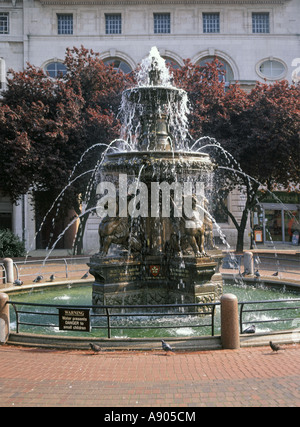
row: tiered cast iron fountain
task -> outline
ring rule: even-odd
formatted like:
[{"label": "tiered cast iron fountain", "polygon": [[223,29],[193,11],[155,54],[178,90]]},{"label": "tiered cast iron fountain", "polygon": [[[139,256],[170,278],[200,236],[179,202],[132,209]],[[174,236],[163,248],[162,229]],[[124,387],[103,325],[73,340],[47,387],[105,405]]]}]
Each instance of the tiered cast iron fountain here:
[{"label": "tiered cast iron fountain", "polygon": [[187,147],[187,96],[186,92],[173,86],[168,69],[156,48],[152,48],[149,55],[142,63],[138,78],[138,86],[124,91],[121,111],[129,149],[106,155],[99,171],[97,192],[99,205],[97,212],[102,218],[99,228],[100,252],[91,257],[89,265],[91,274],[96,278],[93,287],[93,305],[136,305],[214,302],[222,292],[222,280],[218,268],[222,255],[213,245],[211,216],[207,210],[208,206],[204,190],[209,182],[214,166],[207,154],[190,152]]}]

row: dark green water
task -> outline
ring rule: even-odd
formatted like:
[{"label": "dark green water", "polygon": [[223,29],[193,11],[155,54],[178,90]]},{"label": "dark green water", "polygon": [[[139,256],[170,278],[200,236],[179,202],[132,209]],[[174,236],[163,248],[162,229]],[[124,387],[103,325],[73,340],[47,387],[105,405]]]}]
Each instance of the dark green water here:
[{"label": "dark green water", "polygon": [[[179,310],[174,315],[146,316],[141,315],[126,317],[119,315],[111,318],[111,337],[184,337],[204,335],[211,335],[211,326],[202,326],[211,324],[211,316],[191,315],[184,314]],[[54,308],[29,307],[17,305],[19,310],[29,311],[33,314],[20,314],[19,321],[27,323],[45,324],[49,326],[42,326],[20,325],[19,331],[42,334],[57,334],[61,335],[107,337],[107,317],[97,317],[91,310],[91,322],[92,328],[91,332],[72,332],[60,331],[58,327],[58,310]],[[92,285],[76,287],[69,286],[63,289],[44,290],[18,294],[10,297],[12,301],[71,306],[91,305],[92,297]],[[300,305],[300,301],[293,302],[292,298],[300,298],[300,293],[282,290],[273,290],[262,286],[256,287],[224,284],[224,293],[232,293],[236,295],[239,301],[259,301],[289,299],[285,302],[247,305],[246,309],[280,308],[285,307],[291,308]],[[242,320],[249,323],[244,325],[244,329],[255,321],[265,321],[256,325],[256,332],[264,332],[278,330],[300,328],[300,309],[289,310],[263,311],[252,313],[245,313]],[[216,306],[214,335],[220,334],[220,307]],[[11,306],[11,330],[16,330],[16,316],[13,308]],[[45,316],[35,313],[41,311],[54,314]],[[289,321],[272,322],[275,319],[283,319],[289,317]],[[144,327],[141,329],[134,329],[136,325]],[[126,327],[134,328],[128,330]]]}]

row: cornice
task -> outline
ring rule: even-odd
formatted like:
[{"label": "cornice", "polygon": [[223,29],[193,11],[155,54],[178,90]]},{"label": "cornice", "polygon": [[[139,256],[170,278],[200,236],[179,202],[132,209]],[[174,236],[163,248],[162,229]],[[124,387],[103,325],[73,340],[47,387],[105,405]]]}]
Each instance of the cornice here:
[{"label": "cornice", "polygon": [[209,4],[218,5],[273,5],[271,4],[280,5],[285,3],[291,0],[158,0],[93,0],[39,0],[41,4],[46,5],[121,5],[159,5],[163,4],[186,5],[202,5],[200,4],[207,5]]}]

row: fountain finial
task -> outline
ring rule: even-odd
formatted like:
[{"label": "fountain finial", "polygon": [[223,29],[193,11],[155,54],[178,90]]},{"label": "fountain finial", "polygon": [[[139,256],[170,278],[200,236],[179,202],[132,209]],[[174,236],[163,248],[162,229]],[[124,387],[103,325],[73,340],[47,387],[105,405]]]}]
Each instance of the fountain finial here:
[{"label": "fountain finial", "polygon": [[137,74],[137,80],[139,86],[171,86],[171,76],[168,67],[167,67],[164,59],[160,55],[158,50],[155,46],[151,48],[148,57],[144,58],[142,62],[139,70]]},{"label": "fountain finial", "polygon": [[150,85],[155,86],[161,85],[162,84],[161,75],[161,71],[159,68],[158,62],[156,58],[156,57],[153,56],[151,62],[149,73],[149,77]]}]

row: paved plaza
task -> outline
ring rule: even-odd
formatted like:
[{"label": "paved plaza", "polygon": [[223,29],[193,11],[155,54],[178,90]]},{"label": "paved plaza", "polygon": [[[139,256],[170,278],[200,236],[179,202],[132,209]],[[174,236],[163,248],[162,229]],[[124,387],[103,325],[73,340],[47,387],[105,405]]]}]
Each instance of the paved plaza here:
[{"label": "paved plaza", "polygon": [[284,350],[274,354],[269,347],[257,347],[228,350],[181,352],[166,355],[160,350],[146,351],[106,351],[96,354],[89,350],[58,350],[18,347],[6,345],[0,347],[0,407],[41,406],[54,406],[143,407],[183,407],[187,408],[200,407],[235,406],[240,407],[263,406],[300,407],[300,344],[283,345]]}]

